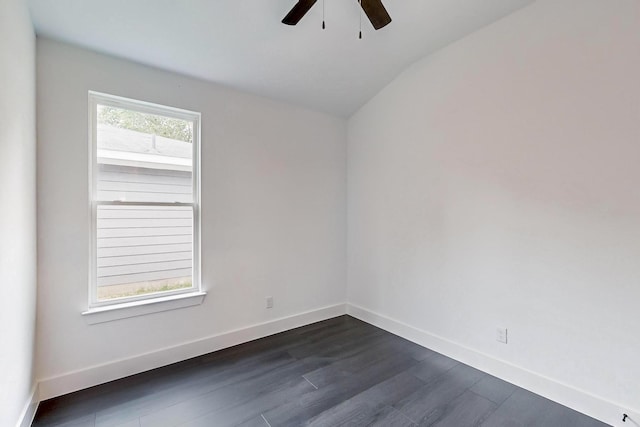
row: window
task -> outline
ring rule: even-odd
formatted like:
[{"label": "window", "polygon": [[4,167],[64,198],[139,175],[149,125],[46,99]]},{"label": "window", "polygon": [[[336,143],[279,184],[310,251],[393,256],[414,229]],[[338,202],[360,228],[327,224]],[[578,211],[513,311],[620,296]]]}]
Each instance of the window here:
[{"label": "window", "polygon": [[200,114],[193,112],[102,94],[89,92],[90,118],[90,197],[91,205],[90,308],[94,308],[195,292],[200,291],[199,266],[199,155]]}]

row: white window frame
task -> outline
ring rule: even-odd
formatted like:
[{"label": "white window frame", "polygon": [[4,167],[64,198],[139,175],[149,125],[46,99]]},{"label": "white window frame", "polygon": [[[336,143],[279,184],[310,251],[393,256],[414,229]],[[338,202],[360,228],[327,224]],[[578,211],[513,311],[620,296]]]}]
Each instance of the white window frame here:
[{"label": "white window frame", "polygon": [[[164,303],[193,296],[200,297],[200,303],[203,295],[201,278],[200,239],[200,150],[201,114],[200,113],[97,92],[89,91],[89,174],[90,180],[89,191],[90,213],[90,237],[89,299],[88,304],[89,310],[82,314],[89,314],[112,308],[124,308],[129,309],[134,306],[150,303]],[[143,113],[159,115],[193,122],[193,141],[192,172],[193,198],[192,203],[179,203],[108,201],[97,201],[97,194],[97,108],[99,104]],[[104,205],[131,206],[191,206],[193,210],[192,269],[192,288],[160,292],[131,297],[119,298],[113,300],[99,301],[97,297],[97,208]],[[162,311],[168,308],[158,307],[157,311]]]}]

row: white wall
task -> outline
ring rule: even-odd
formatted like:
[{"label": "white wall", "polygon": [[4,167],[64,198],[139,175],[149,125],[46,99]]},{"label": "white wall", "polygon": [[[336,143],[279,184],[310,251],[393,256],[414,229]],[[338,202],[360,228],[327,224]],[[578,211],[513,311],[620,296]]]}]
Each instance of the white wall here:
[{"label": "white wall", "polygon": [[[38,123],[38,214],[39,235],[38,378],[45,380],[92,368],[259,323],[336,304],[343,304],[346,298],[346,121],[218,86],[97,54],[40,38],[37,43]],[[87,92],[91,90],[202,112],[202,274],[204,287],[208,294],[203,305],[89,326],[80,313],[87,308],[88,249],[89,239],[88,183]],[[265,296],[274,296],[275,308],[265,310]]]},{"label": "white wall", "polygon": [[33,384],[32,371],[34,352],[36,289],[36,223],[35,92],[35,39],[28,11],[25,2],[17,0],[3,0],[0,4],[0,235],[0,286],[2,290],[0,301],[0,425],[5,426],[15,425],[29,400]]},{"label": "white wall", "polygon": [[[468,348],[620,405],[620,409],[640,409],[640,99],[640,2],[636,0],[539,0],[532,5],[416,63],[381,92],[349,120],[348,179],[348,302]],[[510,344],[496,343],[495,328],[508,327]]]}]

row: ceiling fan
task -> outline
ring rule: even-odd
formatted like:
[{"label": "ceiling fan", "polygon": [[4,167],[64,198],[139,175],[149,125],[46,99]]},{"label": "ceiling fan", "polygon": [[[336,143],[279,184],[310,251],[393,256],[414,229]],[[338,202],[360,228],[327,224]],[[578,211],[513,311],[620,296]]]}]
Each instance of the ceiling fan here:
[{"label": "ceiling fan", "polygon": [[[392,20],[384,6],[380,0],[358,0],[364,12],[367,16],[376,30],[380,29],[389,24]],[[296,25],[305,15],[318,0],[298,0],[298,1],[281,22],[288,25]]]}]

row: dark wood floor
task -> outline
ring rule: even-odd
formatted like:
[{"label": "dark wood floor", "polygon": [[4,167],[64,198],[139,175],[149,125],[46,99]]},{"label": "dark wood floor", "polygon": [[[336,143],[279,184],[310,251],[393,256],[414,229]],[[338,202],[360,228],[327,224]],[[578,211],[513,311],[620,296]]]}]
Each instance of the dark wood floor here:
[{"label": "dark wood floor", "polygon": [[605,426],[602,423],[439,354],[348,316],[342,316],[214,353],[46,401],[40,404],[33,426],[114,426],[123,427],[206,426],[344,426],[541,426]]}]

